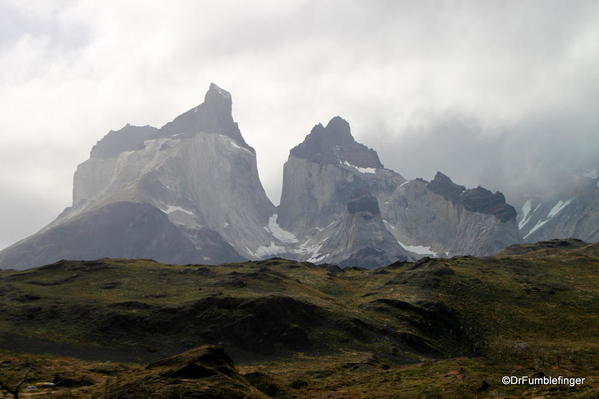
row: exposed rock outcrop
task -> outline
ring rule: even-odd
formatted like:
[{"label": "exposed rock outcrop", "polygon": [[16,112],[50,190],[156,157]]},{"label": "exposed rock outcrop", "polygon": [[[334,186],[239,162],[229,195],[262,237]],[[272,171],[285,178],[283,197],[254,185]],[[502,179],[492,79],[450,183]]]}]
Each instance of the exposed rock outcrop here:
[{"label": "exposed rock outcrop", "polygon": [[522,236],[526,242],[533,242],[558,238],[562,239],[575,238],[590,242],[599,242],[599,174],[596,169],[580,176],[572,177],[571,181],[562,183],[562,188],[549,194],[528,196],[523,199],[519,208],[518,223]]},{"label": "exposed rock outcrop", "polygon": [[[284,182],[278,221],[282,228],[292,233],[297,240],[288,251],[302,258],[314,261],[366,266],[426,255],[445,256],[464,254],[490,254],[521,240],[515,222],[516,213],[501,193],[493,193],[483,188],[467,189],[454,183],[446,176],[440,173],[429,183],[421,179],[407,181],[399,174],[382,166],[375,151],[354,141],[348,123],[335,116],[325,128],[320,124],[314,127],[303,143],[292,149],[284,170]],[[342,253],[335,253],[335,248],[343,248]]]},{"label": "exposed rock outcrop", "polygon": [[[247,145],[231,115],[232,101],[229,93],[211,83],[203,103],[179,116],[161,128],[127,126],[116,132],[112,131],[95,145],[88,160],[79,165],[74,177],[73,206],[65,210],[56,220],[36,234],[0,252],[0,266],[17,268],[30,267],[57,261],[62,258],[83,259],[108,256],[153,258],[166,262],[217,263],[255,257],[253,252],[271,237],[264,229],[275,208],[267,197],[259,179],[254,150]],[[132,212],[119,212],[126,207]]]},{"label": "exposed rock outcrop", "polygon": [[281,204],[276,209],[267,197],[259,179],[254,149],[247,144],[232,116],[232,99],[228,92],[211,83],[203,103],[178,116],[160,129],[127,125],[119,131],[111,131],[91,149],[90,158],[78,166],[74,176],[73,205],[60,214],[57,219],[34,235],[0,252],[0,267],[25,268],[54,262],[62,258],[89,259],[104,257],[152,258],[167,263],[214,263],[279,256],[305,261],[371,268],[423,256],[480,255],[490,254],[521,240],[515,222],[516,212],[499,192],[493,193],[481,187],[466,189],[439,172],[430,184],[421,179],[407,181],[399,174],[384,167],[375,151],[357,142],[352,135],[349,123],[337,115],[327,125],[317,124],[302,143],[293,148],[285,165]]},{"label": "exposed rock outcrop", "polygon": [[494,193],[480,186],[473,189],[467,189],[463,186],[455,184],[449,177],[438,171],[435,177],[426,187],[436,193],[453,202],[461,204],[469,211],[494,215],[502,221],[505,222],[510,220],[516,218],[517,214],[514,208],[506,202],[505,196],[499,192]]}]

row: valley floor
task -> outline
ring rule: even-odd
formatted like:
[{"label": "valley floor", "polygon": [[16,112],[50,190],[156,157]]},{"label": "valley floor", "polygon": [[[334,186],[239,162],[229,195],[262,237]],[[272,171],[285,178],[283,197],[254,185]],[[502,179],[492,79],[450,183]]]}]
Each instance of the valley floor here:
[{"label": "valley floor", "polygon": [[[11,388],[31,369],[21,387],[21,398],[87,398],[92,399],[343,398],[599,398],[599,246],[570,239],[511,247],[497,256],[480,258],[424,259],[414,263],[401,262],[376,270],[319,265],[277,259],[214,266],[190,265],[164,265],[148,260],[103,259],[89,262],[63,261],[29,271],[0,271],[0,383]],[[502,376],[586,378],[583,385],[503,385]]]}]

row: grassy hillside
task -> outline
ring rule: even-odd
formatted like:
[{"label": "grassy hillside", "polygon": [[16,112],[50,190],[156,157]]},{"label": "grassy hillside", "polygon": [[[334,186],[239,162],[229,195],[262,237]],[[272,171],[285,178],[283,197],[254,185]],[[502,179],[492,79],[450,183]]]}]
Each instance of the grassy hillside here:
[{"label": "grassy hillside", "polygon": [[[199,378],[191,378],[198,387],[209,381],[243,386],[238,397],[256,397],[255,388],[272,397],[323,398],[530,397],[552,394],[556,397],[599,397],[599,246],[570,240],[515,246],[496,256],[481,258],[423,259],[414,263],[398,263],[372,271],[302,263],[280,259],[213,266],[191,265],[164,265],[148,260],[103,259],[91,262],[63,261],[34,270],[0,272],[0,347],[10,362],[0,368],[0,377],[16,379],[28,361],[38,365],[32,381],[46,379],[66,368],[75,369],[94,384],[68,390],[84,397],[135,397],[132,388],[149,380],[168,385],[190,380],[138,366],[204,345],[221,345],[238,366]],[[574,388],[559,386],[501,386],[502,375],[531,375],[538,374],[586,377],[586,384]],[[127,362],[108,375],[94,373],[97,361]],[[198,369],[198,362],[187,363],[180,367]]]}]

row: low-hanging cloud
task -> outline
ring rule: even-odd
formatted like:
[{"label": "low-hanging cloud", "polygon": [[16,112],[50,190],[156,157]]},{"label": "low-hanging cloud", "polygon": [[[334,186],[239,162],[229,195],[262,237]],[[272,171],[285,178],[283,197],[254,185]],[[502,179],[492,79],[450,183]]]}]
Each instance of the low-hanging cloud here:
[{"label": "low-hanging cloud", "polygon": [[598,152],[599,54],[599,3],[595,1],[460,2],[344,1],[223,1],[218,3],[198,1],[58,1],[37,2],[0,0],[0,148],[0,183],[3,189],[0,205],[0,248],[41,228],[70,203],[72,175],[77,164],[85,160],[92,145],[106,133],[127,123],[160,126],[200,102],[211,80],[233,93],[234,114],[247,141],[257,149],[260,175],[273,202],[278,202],[284,162],[291,147],[301,141],[313,125],[339,114],[349,120],[357,139],[378,150],[384,163],[409,177],[430,177],[435,170],[443,170],[458,182],[517,192],[518,187],[548,179],[556,171],[592,162]]},{"label": "low-hanging cloud", "polygon": [[446,113],[427,116],[427,125],[408,126],[401,133],[401,145],[390,135],[379,135],[374,141],[382,158],[388,160],[386,166],[402,172],[406,178],[423,177],[430,180],[436,171],[444,172],[460,183],[470,186],[483,185],[491,189],[503,191],[514,204],[528,197],[550,195],[570,190],[576,185],[576,177],[591,169],[599,169],[599,118],[587,118],[593,113],[591,105],[588,109],[580,109],[576,112],[532,114],[516,122],[498,127],[485,127],[479,119],[461,114]]}]

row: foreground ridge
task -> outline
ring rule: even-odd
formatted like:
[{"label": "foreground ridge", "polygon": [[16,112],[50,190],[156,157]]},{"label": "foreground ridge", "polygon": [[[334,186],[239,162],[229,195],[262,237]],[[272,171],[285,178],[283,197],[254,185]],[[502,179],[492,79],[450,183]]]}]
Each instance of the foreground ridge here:
[{"label": "foreground ridge", "polygon": [[[599,328],[596,317],[599,307],[596,302],[599,273],[599,244],[587,244],[576,239],[516,245],[493,257],[423,258],[415,262],[398,262],[376,270],[319,265],[276,258],[266,260],[218,265],[165,265],[151,260],[101,259],[94,261],[63,261],[27,271],[0,271],[0,358],[0,375],[18,379],[31,363],[33,371],[26,383],[43,393],[74,395],[78,398],[126,397],[177,398],[180,394],[202,397],[264,398],[269,397],[325,397],[336,391],[358,398],[393,397],[419,398],[434,395],[476,398],[495,397],[499,391],[510,397],[527,397],[554,392],[589,397],[596,395],[598,347],[593,342]],[[503,375],[526,375],[577,376],[589,378],[584,386],[503,386],[499,380]]]}]

